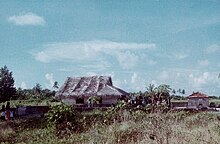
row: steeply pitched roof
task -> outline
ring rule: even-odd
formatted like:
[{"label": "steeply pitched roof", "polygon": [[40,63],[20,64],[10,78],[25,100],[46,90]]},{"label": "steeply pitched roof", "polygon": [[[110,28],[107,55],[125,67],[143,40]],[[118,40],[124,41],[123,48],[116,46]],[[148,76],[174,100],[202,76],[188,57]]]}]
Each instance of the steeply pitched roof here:
[{"label": "steeply pitched roof", "polygon": [[120,89],[113,86],[111,77],[103,76],[91,76],[87,77],[68,77],[63,85],[56,94],[56,97],[67,97],[71,96],[75,97],[88,96],[117,96],[128,95],[128,93]]},{"label": "steeply pitched roof", "polygon": [[187,97],[187,98],[191,99],[189,98],[208,98],[210,97],[205,94],[199,92],[195,92],[197,93],[194,93]]}]

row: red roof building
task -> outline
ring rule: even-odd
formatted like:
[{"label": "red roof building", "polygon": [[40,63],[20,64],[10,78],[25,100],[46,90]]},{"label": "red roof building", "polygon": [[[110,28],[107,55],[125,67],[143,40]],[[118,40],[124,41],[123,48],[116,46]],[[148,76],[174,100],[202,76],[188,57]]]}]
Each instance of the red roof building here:
[{"label": "red roof building", "polygon": [[199,92],[195,92],[197,93],[194,93],[190,95],[186,98],[188,98],[188,107],[195,108],[199,108],[208,107],[209,105],[209,96],[208,96],[205,94]]},{"label": "red roof building", "polygon": [[210,97],[205,94],[199,92],[195,92],[197,93],[194,93],[187,97],[188,99],[193,98],[208,98]]}]

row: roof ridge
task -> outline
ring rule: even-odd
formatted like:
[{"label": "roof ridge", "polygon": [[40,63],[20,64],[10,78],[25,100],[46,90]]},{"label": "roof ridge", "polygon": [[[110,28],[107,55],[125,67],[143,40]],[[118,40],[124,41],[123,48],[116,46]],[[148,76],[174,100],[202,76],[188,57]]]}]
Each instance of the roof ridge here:
[{"label": "roof ridge", "polygon": [[199,92],[194,92],[194,93],[188,96],[188,98],[208,98],[209,96],[203,93]]},{"label": "roof ridge", "polygon": [[[97,76],[92,76],[87,87],[84,91],[84,92],[88,91],[91,86],[93,86],[91,82],[92,82],[92,81],[97,79]],[[96,85],[96,87],[97,87],[97,86]]]}]

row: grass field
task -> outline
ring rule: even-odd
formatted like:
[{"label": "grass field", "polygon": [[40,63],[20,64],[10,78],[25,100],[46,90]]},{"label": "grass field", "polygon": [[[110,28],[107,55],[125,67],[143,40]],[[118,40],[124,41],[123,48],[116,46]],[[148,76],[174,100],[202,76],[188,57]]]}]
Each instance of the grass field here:
[{"label": "grass field", "polygon": [[[70,132],[61,131],[61,137],[57,135],[55,127],[49,127],[45,118],[17,119],[7,122],[4,121],[0,122],[0,143],[31,143],[35,144],[44,143],[58,144],[63,143],[89,143],[93,144],[106,143],[112,144],[117,143],[135,143],[146,144],[144,143],[153,144],[189,144],[195,144],[199,143],[204,144],[210,143],[211,144],[218,144],[220,140],[220,121],[217,113],[209,112],[194,113],[194,114],[185,112],[165,113],[155,113],[149,114],[141,112],[134,115],[127,111],[118,112],[117,120],[110,124],[106,124],[103,120],[93,121],[89,118],[88,121],[89,125],[84,124],[88,126],[85,130],[78,132],[68,131]],[[44,100],[34,101],[36,100],[31,100],[27,101],[11,101],[11,106],[14,107],[18,105],[54,105],[61,104],[58,102],[51,102]],[[83,113],[83,115],[92,115],[104,112],[97,110],[94,111]],[[220,100],[216,99],[211,99],[210,102],[218,103]]]},{"label": "grass field", "polygon": [[217,104],[220,104],[220,99],[210,99],[209,102],[213,102]]},{"label": "grass field", "polygon": [[44,118],[34,118],[26,120],[22,119],[18,119],[13,121],[7,122],[0,122],[0,143],[31,143],[35,144],[44,143],[52,144],[69,143],[89,143],[93,144],[106,143],[112,144],[117,143],[124,143],[157,144],[180,144],[178,143],[185,144],[199,144],[215,144],[219,143],[220,139],[220,122],[216,114],[204,112],[202,113],[191,114],[184,112],[161,114],[163,113],[145,114],[141,113],[135,116],[131,116],[128,112],[124,111],[120,116],[120,119],[109,125],[102,123],[98,122],[94,122],[90,125],[88,129],[84,131],[75,133],[71,133],[71,132],[63,137],[58,137],[55,132],[53,127],[48,127]]},{"label": "grass field", "polygon": [[[210,98],[209,101],[209,103],[214,102],[216,104],[220,104],[220,99],[216,99]],[[189,100],[170,100],[173,102],[187,102]]]},{"label": "grass field", "polygon": [[[10,102],[10,106],[14,108],[16,108],[18,106],[49,106],[49,105],[51,106],[61,104],[61,102],[55,102],[52,100],[38,100],[34,99],[32,100],[11,100]],[[0,107],[4,104],[6,105],[6,102],[4,103],[0,103]]]}]

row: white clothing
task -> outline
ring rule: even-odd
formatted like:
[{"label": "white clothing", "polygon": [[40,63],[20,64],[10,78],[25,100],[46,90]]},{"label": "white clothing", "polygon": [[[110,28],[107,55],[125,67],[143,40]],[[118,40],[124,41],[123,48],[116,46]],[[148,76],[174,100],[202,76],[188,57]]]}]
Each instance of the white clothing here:
[{"label": "white clothing", "polygon": [[1,116],[5,116],[5,112],[3,112],[2,111]]}]

